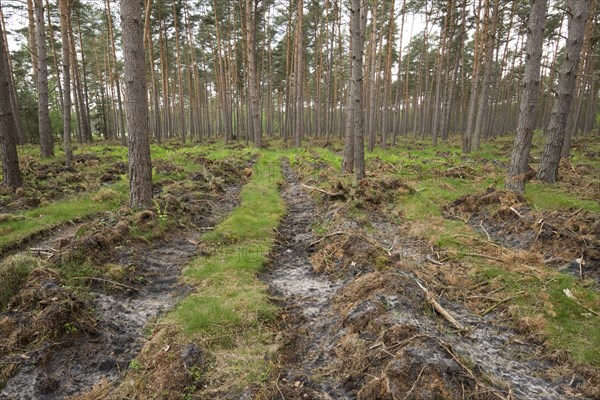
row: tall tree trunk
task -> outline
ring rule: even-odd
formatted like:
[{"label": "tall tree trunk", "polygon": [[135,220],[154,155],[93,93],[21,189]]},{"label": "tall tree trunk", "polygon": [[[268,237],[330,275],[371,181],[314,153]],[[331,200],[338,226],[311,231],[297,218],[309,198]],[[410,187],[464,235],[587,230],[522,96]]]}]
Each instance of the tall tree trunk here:
[{"label": "tall tree trunk", "polygon": [[[77,9],[78,39],[79,37],[79,48],[81,56],[81,76],[77,75],[77,81],[80,86],[80,91],[82,98],[82,107],[85,120],[84,123],[85,133],[88,141],[90,144],[93,140],[90,113],[87,77],[86,62],[85,53],[83,49],[83,42],[81,26],[81,19],[79,13],[79,9]],[[75,60],[76,58],[77,52],[75,48],[75,41],[72,35],[71,39],[73,43],[72,44]],[[73,36],[73,32],[71,28],[71,33]]]},{"label": "tall tree trunk", "polygon": [[535,126],[535,119],[539,101],[540,71],[543,43],[543,32],[547,11],[547,0],[533,0],[529,15],[528,30],[528,40],[526,50],[526,60],[524,71],[519,117],[516,136],[513,147],[506,185],[507,189],[520,192],[524,191],[524,179],[527,172],[533,134]]},{"label": "tall tree trunk", "polygon": [[[479,90],[479,68],[481,48],[481,41],[482,34],[479,30],[479,26],[481,17],[481,0],[479,0],[478,15],[475,32],[474,56],[472,76],[471,92],[470,94],[467,118],[467,126],[466,130],[463,134],[463,144],[462,151],[466,153],[470,152],[472,147],[472,135],[474,131],[477,101]],[[487,13],[489,9],[489,0],[485,0],[485,13]],[[484,27],[483,31],[485,32],[486,28]]]},{"label": "tall tree trunk", "polygon": [[[8,93],[14,121],[15,129],[15,134],[14,134],[17,144],[26,144],[26,138],[22,124],[21,115],[16,90],[13,71],[12,67],[12,63],[9,56],[2,62],[6,62],[7,77],[9,82]],[[4,37],[4,45],[6,54],[9,54],[8,44],[6,38],[6,30],[4,16],[0,9],[0,25],[1,23]]]},{"label": "tall tree trunk", "polygon": [[485,119],[487,115],[489,107],[489,94],[492,77],[493,57],[497,27],[499,16],[499,0],[494,0],[494,5],[491,18],[491,23],[488,23],[488,28],[486,31],[487,38],[485,46],[485,64],[483,74],[483,80],[479,99],[477,115],[474,130],[472,134],[471,150],[479,151],[480,147],[480,143]]},{"label": "tall tree trunk", "polygon": [[120,0],[120,4],[123,38],[123,50],[125,74],[125,92],[127,112],[126,112],[129,135],[129,145],[128,152],[129,160],[130,206],[136,208],[150,207],[152,198],[152,172],[149,141],[149,124],[147,90],[145,67],[145,57],[143,45],[143,32],[141,8],[139,0]]},{"label": "tall tree trunk", "polygon": [[54,157],[53,140],[49,111],[48,94],[48,70],[47,65],[48,61],[47,52],[45,31],[44,8],[43,0],[35,0],[36,22],[36,33],[38,64],[38,112],[39,130],[41,154],[42,157]]},{"label": "tall tree trunk", "polygon": [[362,0],[352,0],[351,4],[351,31],[353,47],[351,60],[352,72],[352,91],[351,96],[353,104],[353,114],[352,128],[355,142],[354,147],[354,167],[355,179],[358,180],[365,178],[366,174],[365,170],[364,147],[364,120],[363,97],[363,74],[364,40],[366,24],[367,8],[364,4],[361,8]]},{"label": "tall tree trunk", "polygon": [[125,121],[121,91],[118,67],[116,60],[116,48],[113,30],[112,17],[110,6],[110,0],[106,0],[105,4],[106,6],[107,22],[108,26],[110,47],[109,52],[109,61],[112,56],[114,71],[111,71],[111,75],[114,76],[115,86],[116,84],[117,104],[121,130],[120,131],[121,145],[126,145]]},{"label": "tall tree trunk", "polygon": [[150,15],[152,4],[152,0],[147,0],[145,16],[145,25],[144,48],[148,48],[149,60],[149,67],[151,72],[152,88],[152,92],[154,107],[154,135],[158,144],[161,144],[162,129],[160,112],[159,95],[159,88],[155,70],[154,53],[153,41],[151,36],[150,21]]},{"label": "tall tree trunk", "polygon": [[[582,52],[584,59],[580,62],[572,101],[565,133],[565,137],[561,151],[561,158],[568,158],[570,154],[572,139],[576,132],[578,127],[578,123],[581,112],[584,95],[584,91],[586,83],[591,74],[590,67],[593,53],[591,47],[591,37],[593,33],[594,23],[594,18],[588,18],[584,35],[584,42]],[[591,3],[590,15],[594,15],[596,6],[596,1],[592,0]]]},{"label": "tall tree trunk", "polygon": [[566,57],[562,64],[560,73],[556,100],[553,107],[545,146],[541,158],[538,178],[544,182],[553,183],[557,181],[560,157],[564,139],[568,115],[570,108],[576,81],[576,75],[580,58],[585,28],[590,8],[590,0],[569,0],[567,4],[570,14],[567,43],[566,44]]},{"label": "tall tree trunk", "polygon": [[38,63],[37,58],[37,47],[35,23],[34,10],[33,0],[27,0],[28,26],[28,44],[31,61],[33,75],[34,85],[37,85],[38,79],[38,72],[37,67]]},{"label": "tall tree trunk", "polygon": [[0,153],[2,160],[2,172],[3,178],[1,185],[6,187],[17,188],[21,186],[22,182],[16,145],[16,139],[14,135],[15,129],[14,119],[11,106],[10,99],[4,94],[9,93],[9,81],[8,76],[9,72],[7,67],[9,60],[9,56],[4,41],[4,30],[2,24],[0,24],[0,87],[2,95],[0,95]]},{"label": "tall tree trunk", "polygon": [[63,79],[63,147],[66,159],[66,165],[70,166],[72,161],[71,140],[71,100],[70,93],[71,89],[70,74],[70,52],[71,46],[69,42],[70,38],[69,32],[70,24],[70,17],[69,0],[59,0],[60,22],[61,31],[62,49]]},{"label": "tall tree trunk", "polygon": [[255,0],[245,0],[245,16],[246,38],[247,65],[248,69],[248,111],[250,115],[252,135],[254,143],[258,148],[262,147],[262,133],[260,116],[258,77],[256,59],[256,23]]},{"label": "tall tree trunk", "polygon": [[389,132],[390,112],[389,106],[391,101],[391,95],[392,73],[391,69],[392,63],[392,55],[394,44],[393,37],[395,26],[395,13],[394,15],[395,7],[395,0],[392,0],[391,5],[390,14],[388,22],[387,47],[386,58],[384,70],[384,88],[382,110],[382,122],[381,126],[382,146],[385,150],[387,148],[388,136]]},{"label": "tall tree trunk", "polygon": [[[371,18],[371,28],[369,44],[369,56],[370,65],[368,74],[369,78],[368,85],[368,91],[369,97],[367,105],[368,105],[368,109],[366,117],[366,124],[368,131],[368,150],[373,151],[376,139],[376,119],[377,111],[376,107],[377,101],[377,74],[378,70],[377,57],[377,30],[378,26],[377,15],[378,2],[374,1],[372,5]],[[350,65],[351,71],[353,71],[353,66],[351,62]],[[382,142],[382,147],[385,148],[386,144]],[[354,87],[351,92],[353,94]]]},{"label": "tall tree trunk", "polygon": [[445,86],[443,81],[444,79],[443,74],[445,70],[446,60],[446,51],[447,53],[446,44],[448,39],[448,35],[450,20],[453,16],[453,0],[447,0],[447,7],[450,12],[447,12],[444,18],[444,23],[438,57],[436,77],[436,84],[433,121],[432,134],[432,140],[433,146],[437,146],[439,131],[443,114],[442,107],[442,91]]},{"label": "tall tree trunk", "polygon": [[303,0],[297,0],[297,19],[295,49],[296,49],[295,72],[295,81],[296,107],[294,141],[296,147],[300,147],[304,132],[304,115],[303,111],[304,107],[303,86],[303,73],[304,69],[303,52]]},{"label": "tall tree trunk", "polygon": [[179,128],[181,133],[181,139],[184,144],[186,140],[185,106],[183,87],[182,71],[183,67],[181,63],[181,54],[179,39],[179,31],[178,26],[177,13],[176,0],[173,0],[173,13],[175,33],[176,48],[177,68],[178,87],[179,91],[180,124]]}]

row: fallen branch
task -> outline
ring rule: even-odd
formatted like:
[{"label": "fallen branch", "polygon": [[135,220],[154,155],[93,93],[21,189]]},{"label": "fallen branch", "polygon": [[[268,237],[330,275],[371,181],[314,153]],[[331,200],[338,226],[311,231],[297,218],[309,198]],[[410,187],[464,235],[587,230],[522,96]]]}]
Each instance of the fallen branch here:
[{"label": "fallen branch", "polygon": [[443,263],[437,260],[433,259],[430,255],[426,255],[425,257],[426,261],[427,261],[433,264],[441,266],[444,265]]},{"label": "fallen branch", "polygon": [[418,286],[425,292],[426,299],[431,306],[445,319],[449,322],[460,331],[464,331],[465,327],[461,324],[446,310],[438,303],[431,292],[417,280]]},{"label": "fallen branch", "polygon": [[315,245],[328,238],[340,235],[350,235],[352,234],[345,232],[341,231],[337,231],[330,234],[328,234],[317,240],[309,244],[309,247],[313,247]]},{"label": "fallen branch", "polygon": [[57,252],[55,249],[34,248],[30,248],[29,251],[31,252],[35,252],[39,254],[44,254],[52,256],[53,255]]},{"label": "fallen branch", "polygon": [[488,241],[490,241],[491,243],[492,240],[488,232],[483,225],[483,220],[480,221],[480,226],[486,235],[488,239]]},{"label": "fallen branch", "polygon": [[563,289],[563,293],[570,299],[577,304],[577,305],[586,310],[590,313],[596,316],[600,317],[600,313],[586,306],[580,302],[580,300],[576,298],[573,294],[570,289]]},{"label": "fallen branch", "polygon": [[92,277],[74,277],[70,279],[77,280],[90,280],[108,283],[128,289],[129,289],[136,291],[140,291],[137,288],[120,283],[112,280],[100,278]]},{"label": "fallen branch", "polygon": [[418,375],[416,379],[412,385],[410,389],[406,394],[403,400],[407,400],[412,393],[415,388],[417,384],[417,383],[421,377],[423,372],[425,368],[425,365],[424,365]]},{"label": "fallen branch", "polygon": [[467,256],[484,258],[496,261],[502,262],[503,260],[499,258],[491,256],[484,254],[474,253],[462,252],[458,252],[456,253],[462,255]]},{"label": "fallen branch", "polygon": [[301,183],[301,186],[306,188],[310,190],[316,191],[331,197],[335,197],[342,196],[345,194],[342,192],[329,192],[323,189],[321,189],[317,187],[307,185],[303,183]]},{"label": "fallen branch", "polygon": [[513,207],[512,206],[508,208],[515,213],[519,218],[523,219],[525,217],[522,214]]},{"label": "fallen branch", "polygon": [[501,305],[524,294],[526,292],[522,291],[519,291],[521,292],[518,292],[514,295],[501,300],[489,307],[481,313],[482,317],[488,314],[494,310]]}]

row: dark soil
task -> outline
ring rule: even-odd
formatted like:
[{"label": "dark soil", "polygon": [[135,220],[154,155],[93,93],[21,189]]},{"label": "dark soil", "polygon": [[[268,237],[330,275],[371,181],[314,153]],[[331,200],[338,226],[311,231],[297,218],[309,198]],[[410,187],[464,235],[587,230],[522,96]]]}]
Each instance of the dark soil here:
[{"label": "dark soil", "polygon": [[[15,347],[0,359],[3,364],[12,364],[14,373],[0,393],[0,399],[61,399],[82,392],[103,381],[116,381],[137,355],[145,340],[148,323],[174,305],[177,299],[188,291],[178,283],[181,270],[197,252],[198,242],[202,233],[201,228],[213,226],[236,206],[241,185],[223,185],[220,191],[204,198],[203,215],[193,213],[187,228],[181,226],[150,242],[131,240],[123,241],[128,229],[120,222],[96,232],[92,232],[79,239],[74,237],[81,226],[56,231],[54,235],[40,242],[37,247],[46,246],[49,254],[66,242],[65,249],[86,245],[86,251],[106,251],[107,255],[102,261],[109,261],[117,271],[132,271],[132,281],[123,286],[114,286],[103,281],[88,281],[92,287],[89,297],[81,300],[66,286],[64,295],[51,297],[50,306],[39,305],[33,310],[22,309],[16,301],[8,311],[0,315],[0,326],[14,326],[27,318],[26,312],[49,313],[56,302],[62,304],[73,295],[72,314],[61,312],[55,319],[48,335],[24,352]],[[64,288],[64,283],[56,278],[31,291],[38,296],[49,297],[49,288]],[[20,332],[35,328],[25,323]],[[189,209],[198,211],[199,199]],[[107,232],[112,233],[114,237],[107,237]],[[163,168],[171,168],[166,163]],[[82,315],[90,317],[83,320]]]},{"label": "dark soil", "polygon": [[287,204],[288,212],[281,225],[278,244],[272,252],[273,264],[264,278],[282,310],[282,330],[285,336],[285,346],[281,361],[282,365],[277,384],[279,392],[275,393],[272,398],[283,399],[305,398],[314,399],[343,399],[350,398],[350,393],[338,382],[334,378],[328,370],[334,360],[333,356],[337,327],[341,321],[334,309],[331,300],[339,286],[326,276],[315,274],[309,258],[312,251],[310,247],[313,237],[310,225],[314,220],[316,209],[315,203],[300,185],[289,165],[283,164],[286,181],[282,194]]},{"label": "dark soil", "polygon": [[[433,310],[420,284],[442,278],[429,275],[421,266],[429,256],[422,243],[409,237],[405,229],[374,206],[367,221],[357,221],[340,211],[340,203],[320,194],[326,201],[317,206],[289,166],[284,165],[285,185],[282,192],[288,207],[288,214],[282,222],[278,244],[274,250],[272,267],[264,277],[281,309],[282,331],[285,339],[276,380],[271,386],[270,399],[491,399],[504,398],[527,399],[561,399],[582,398],[585,379],[575,373],[562,371],[559,365],[540,357],[536,345],[523,340],[517,332],[495,320],[493,313],[484,317],[475,316],[462,304],[435,296],[438,302],[466,328],[459,331]],[[333,234],[316,237],[311,227],[326,220]],[[365,224],[377,228],[371,233],[364,230]],[[454,267],[440,263],[439,269]]]}]

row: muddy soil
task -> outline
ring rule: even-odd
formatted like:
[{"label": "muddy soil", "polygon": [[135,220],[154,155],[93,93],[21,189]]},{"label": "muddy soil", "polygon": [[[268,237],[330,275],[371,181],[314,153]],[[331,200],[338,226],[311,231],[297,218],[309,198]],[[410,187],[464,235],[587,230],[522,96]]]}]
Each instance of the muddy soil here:
[{"label": "muddy soil", "polygon": [[332,356],[336,340],[336,330],[341,320],[333,308],[332,299],[341,285],[334,282],[325,275],[316,275],[310,261],[314,236],[311,228],[317,209],[314,201],[301,186],[290,166],[285,162],[283,169],[285,180],[282,195],[287,205],[288,214],[282,221],[277,245],[272,252],[273,264],[263,278],[267,283],[276,302],[282,309],[282,330],[285,336],[285,347],[281,362],[282,366],[277,385],[281,393],[276,393],[273,398],[347,399],[352,397],[325,369],[334,361]]},{"label": "muddy soil", "polygon": [[[335,213],[336,203],[324,201],[318,207],[286,163],[284,170],[286,182],[282,193],[289,211],[281,225],[279,243],[274,250],[272,268],[263,276],[282,311],[282,331],[285,337],[278,376],[270,392],[270,399],[401,399],[462,398],[485,399],[509,398],[514,399],[561,399],[586,398],[583,393],[591,393],[582,376],[541,357],[535,344],[529,343],[509,327],[497,321],[494,313],[481,317],[473,315],[463,304],[447,300],[433,293],[437,300],[465,329],[459,331],[433,310],[425,293],[419,285],[428,286],[414,274],[427,253],[422,243],[409,237],[405,229],[377,211],[369,217],[377,231],[371,236],[360,230],[361,223],[337,214],[337,226],[353,230],[352,240],[346,239],[351,235],[335,235],[319,242],[310,226]],[[334,257],[341,258],[334,266],[347,268],[345,274],[311,265],[311,256],[338,241],[339,250]],[[356,246],[347,246],[361,238],[369,242],[362,251],[369,255],[369,246],[385,249],[391,255],[388,263],[356,261]]]},{"label": "muddy soil", "polygon": [[[0,393],[0,399],[36,399],[47,400],[62,399],[82,392],[103,381],[115,382],[139,352],[148,334],[145,330],[149,322],[171,308],[188,289],[177,283],[181,270],[195,255],[202,230],[189,228],[172,231],[166,237],[147,243],[129,241],[127,246],[118,246],[110,257],[111,264],[135,271],[135,281],[126,287],[117,287],[107,291],[104,284],[98,283],[97,289],[92,289],[88,302],[95,315],[95,325],[85,332],[72,332],[74,337],[69,343],[54,343],[50,337],[42,349],[10,359],[3,358],[2,363],[21,363],[19,370],[7,383]],[[203,228],[214,226],[237,205],[241,185],[225,185],[224,190],[210,199],[207,215],[198,215],[190,218],[196,227]],[[77,229],[76,225],[55,231],[53,235],[37,243],[36,248],[46,247],[49,254],[59,241],[72,240]]]}]

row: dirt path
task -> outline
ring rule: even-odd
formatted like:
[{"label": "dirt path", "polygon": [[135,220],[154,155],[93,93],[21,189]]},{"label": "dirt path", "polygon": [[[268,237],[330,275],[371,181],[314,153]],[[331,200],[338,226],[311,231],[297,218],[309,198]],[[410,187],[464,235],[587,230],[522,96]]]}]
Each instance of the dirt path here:
[{"label": "dirt path", "polygon": [[274,250],[272,268],[263,276],[282,311],[282,330],[284,341],[280,362],[280,373],[271,395],[272,399],[373,399],[462,398],[489,399],[493,398],[550,400],[582,398],[579,387],[584,380],[580,376],[562,371],[559,366],[547,360],[539,359],[536,346],[520,341],[518,335],[505,325],[494,320],[493,313],[483,318],[473,315],[461,304],[438,299],[466,328],[466,333],[457,331],[439,316],[432,313],[424,294],[411,270],[415,264],[428,262],[420,256],[425,254],[416,241],[407,239],[401,228],[380,216],[372,221],[377,228],[373,237],[392,252],[409,255],[393,269],[385,270],[369,267],[340,279],[333,279],[327,273],[315,274],[310,260],[315,240],[311,227],[319,214],[316,204],[301,186],[290,166],[286,162],[283,166],[286,183],[282,193],[289,211],[281,225],[279,243]]},{"label": "dirt path", "polygon": [[[30,355],[0,393],[0,399],[26,399],[57,400],[82,392],[103,380],[116,381],[141,349],[146,334],[145,330],[149,322],[173,306],[187,290],[177,282],[182,269],[196,253],[197,243],[202,232],[193,229],[170,232],[169,237],[147,244],[137,242],[132,246],[124,246],[117,250],[111,262],[125,268],[134,265],[139,279],[134,288],[118,292],[92,291],[90,301],[97,316],[97,325],[91,329],[92,334],[80,337],[68,346],[48,340],[47,349]],[[225,191],[209,202],[214,207],[210,216],[203,215],[195,216],[194,222],[199,228],[213,226],[217,223],[237,205],[241,185],[228,186]],[[52,248],[53,243],[73,235],[77,231],[71,227],[56,231],[54,235],[38,243],[36,247]]]},{"label": "dirt path", "polygon": [[336,341],[332,335],[340,321],[333,309],[331,301],[340,285],[331,281],[326,275],[318,275],[314,272],[309,259],[311,252],[310,245],[314,238],[310,224],[314,222],[316,207],[314,202],[302,187],[286,162],[283,167],[286,184],[283,189],[282,195],[287,205],[288,213],[281,224],[279,243],[273,251],[274,264],[264,278],[283,309],[284,331],[286,346],[282,361],[284,365],[281,371],[278,384],[281,394],[278,398],[323,398],[348,399],[352,397],[347,391],[327,375],[327,368],[332,361],[331,353]]}]

